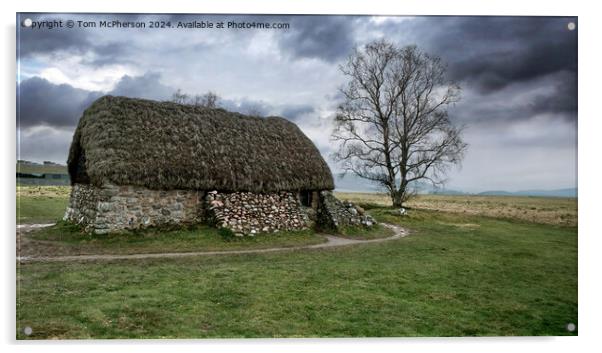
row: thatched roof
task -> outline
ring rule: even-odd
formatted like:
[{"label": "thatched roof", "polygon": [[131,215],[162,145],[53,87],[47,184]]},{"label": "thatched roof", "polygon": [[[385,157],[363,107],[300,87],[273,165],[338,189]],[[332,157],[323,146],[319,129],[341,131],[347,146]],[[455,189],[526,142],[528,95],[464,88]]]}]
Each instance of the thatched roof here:
[{"label": "thatched roof", "polygon": [[120,185],[133,185],[144,186],[154,189],[191,189],[233,191],[269,192],[287,190],[321,190],[334,188],[333,178],[328,166],[313,143],[294,123],[279,117],[260,118],[247,116],[223,110],[121,97],[105,96],[94,102],[84,113],[75,132],[69,154],[68,165],[72,183],[91,183],[100,186],[105,180]]}]

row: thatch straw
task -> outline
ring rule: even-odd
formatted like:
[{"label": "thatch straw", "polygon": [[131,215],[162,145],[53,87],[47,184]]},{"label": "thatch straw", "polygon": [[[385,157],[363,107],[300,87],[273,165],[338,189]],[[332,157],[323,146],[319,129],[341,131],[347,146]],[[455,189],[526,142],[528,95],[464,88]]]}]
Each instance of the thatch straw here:
[{"label": "thatch straw", "polygon": [[119,185],[136,185],[156,189],[186,189],[267,192],[287,190],[330,190],[334,188],[333,178],[328,166],[310,139],[293,122],[277,117],[260,118],[247,116],[223,110],[121,97],[105,96],[94,102],[84,113],[75,132],[69,154],[68,165],[72,183],[90,183],[101,186],[106,180]]}]

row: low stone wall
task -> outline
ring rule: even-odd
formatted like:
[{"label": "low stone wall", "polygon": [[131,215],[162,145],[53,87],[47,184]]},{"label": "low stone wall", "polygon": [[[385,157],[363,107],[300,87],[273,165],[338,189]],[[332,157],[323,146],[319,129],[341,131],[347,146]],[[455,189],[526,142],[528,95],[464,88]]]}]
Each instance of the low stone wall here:
[{"label": "low stone wall", "polygon": [[302,206],[297,193],[283,192],[260,194],[245,192],[224,193],[215,191],[210,192],[187,190],[156,190],[135,186],[119,186],[108,184],[99,187],[76,183],[72,188],[70,201],[64,219],[82,225],[86,231],[102,234],[128,229],[135,229],[147,227],[184,224],[207,223],[230,229],[237,235],[252,235],[259,233],[308,229],[317,223],[320,228],[329,228],[337,230],[342,226],[371,226],[376,223],[372,217],[365,215],[362,209],[350,203],[340,201],[329,191],[314,192],[312,198],[312,204],[309,208]]},{"label": "low stone wall", "polygon": [[237,235],[253,235],[257,233],[276,232],[282,230],[296,230],[307,229],[310,223],[308,216],[302,209],[296,194],[286,192],[259,194],[247,192],[221,193],[212,190],[206,196],[208,220],[217,226],[231,229]]},{"label": "low stone wall", "polygon": [[320,202],[318,210],[318,221],[321,227],[337,230],[342,226],[364,226],[369,227],[377,223],[372,217],[364,213],[363,209],[356,206],[351,203],[338,200],[330,191],[320,191]]},{"label": "low stone wall", "polygon": [[98,234],[104,234],[125,229],[134,229],[152,226],[160,226],[176,224],[191,224],[201,222],[204,216],[202,203],[205,195],[203,191],[177,190],[152,190],[147,188],[135,186],[118,186],[110,184],[106,184],[101,187],[81,184],[75,184],[72,189],[70,203],[64,218],[72,222],[80,224],[88,231]]}]

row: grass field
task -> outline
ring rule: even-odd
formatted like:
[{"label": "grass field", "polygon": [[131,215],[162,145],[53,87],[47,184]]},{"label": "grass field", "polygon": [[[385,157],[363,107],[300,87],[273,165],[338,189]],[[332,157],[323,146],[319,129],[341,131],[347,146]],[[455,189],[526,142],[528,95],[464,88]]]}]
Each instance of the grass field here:
[{"label": "grass field", "polygon": [[[486,212],[444,212],[413,207],[407,216],[394,215],[393,210],[367,198],[358,199],[377,220],[402,225],[411,231],[410,236],[389,242],[279,253],[169,259],[126,260],[107,262],[27,263],[17,265],[17,339],[60,338],[185,338],[226,337],[348,337],[538,335],[577,335],[566,330],[567,323],[577,324],[577,227],[559,222],[528,221],[497,213],[497,219]],[[103,249],[128,252],[137,246],[159,249],[170,246],[170,240],[156,234],[142,239],[135,237],[100,241]],[[40,241],[79,244],[83,241],[67,228],[64,233],[56,229],[48,232],[32,233]],[[182,236],[184,240],[203,248],[221,240],[217,237],[200,241],[191,234]],[[25,326],[33,328],[31,337],[22,333]],[[23,197],[38,197],[34,192]],[[241,242],[231,246],[247,246]]]},{"label": "grass field", "polygon": [[129,254],[152,253],[206,251],[234,250],[243,249],[256,249],[272,247],[289,247],[321,243],[326,241],[325,237],[309,230],[301,231],[281,232],[273,234],[258,234],[252,237],[236,237],[228,233],[224,233],[213,227],[201,225],[184,229],[165,230],[151,229],[135,232],[127,232],[108,235],[94,235],[83,233],[78,227],[60,221],[56,226],[45,228],[20,236],[19,251],[20,256],[32,257],[101,254]]},{"label": "grass field", "polygon": [[68,203],[70,187],[62,186],[17,186],[16,211],[17,223],[39,223],[54,222],[62,218]]},{"label": "grass field", "polygon": [[[537,223],[573,226],[577,226],[577,198],[538,197],[516,196],[487,196],[465,195],[419,195],[407,203],[407,207],[420,209],[488,216],[497,218],[514,219]],[[347,200],[369,206],[391,206],[391,200],[386,194],[364,193],[335,193],[340,199]]]},{"label": "grass field", "polygon": [[[318,233],[312,230],[286,231],[269,234],[259,233],[252,237],[236,237],[210,226],[200,225],[184,229],[165,230],[151,229],[135,232],[128,232],[106,235],[97,235],[84,233],[77,227],[60,221],[57,225],[41,229],[34,232],[19,234],[18,253],[20,257],[35,257],[110,254],[136,254],[207,251],[217,251],[270,248],[277,247],[295,247],[323,243],[327,240],[324,234]],[[363,228],[348,228],[346,233],[337,235],[344,238],[364,240],[391,237],[394,231],[377,224],[369,230]]]}]

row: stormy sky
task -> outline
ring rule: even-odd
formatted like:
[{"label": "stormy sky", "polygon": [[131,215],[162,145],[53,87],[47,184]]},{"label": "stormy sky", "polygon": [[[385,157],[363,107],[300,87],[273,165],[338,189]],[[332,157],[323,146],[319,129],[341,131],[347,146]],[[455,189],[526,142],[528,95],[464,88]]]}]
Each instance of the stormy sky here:
[{"label": "stormy sky", "polygon": [[[425,51],[438,56],[447,64],[449,78],[462,86],[462,100],[449,110],[452,121],[466,126],[464,137],[470,146],[461,168],[451,170],[446,187],[463,191],[545,189],[576,187],[577,137],[577,30],[568,30],[568,22],[577,23],[575,18],[545,17],[435,17],[160,15],[28,14],[20,16],[35,21],[53,20],[96,21],[97,27],[79,28],[18,28],[18,76],[17,81],[18,109],[18,158],[37,161],[49,160],[64,163],[74,129],[83,110],[98,97],[106,94],[166,100],[178,89],[190,94],[201,94],[210,90],[218,93],[223,107],[230,110],[282,116],[296,123],[316,144],[335,173],[339,169],[329,156],[337,147],[330,139],[336,107],[341,102],[338,90],[346,79],[338,69],[354,47],[382,37],[401,46],[414,44]],[[288,23],[289,29],[149,29],[148,21],[190,22],[195,21]],[[98,28],[100,20],[145,21],[146,29]]]}]

